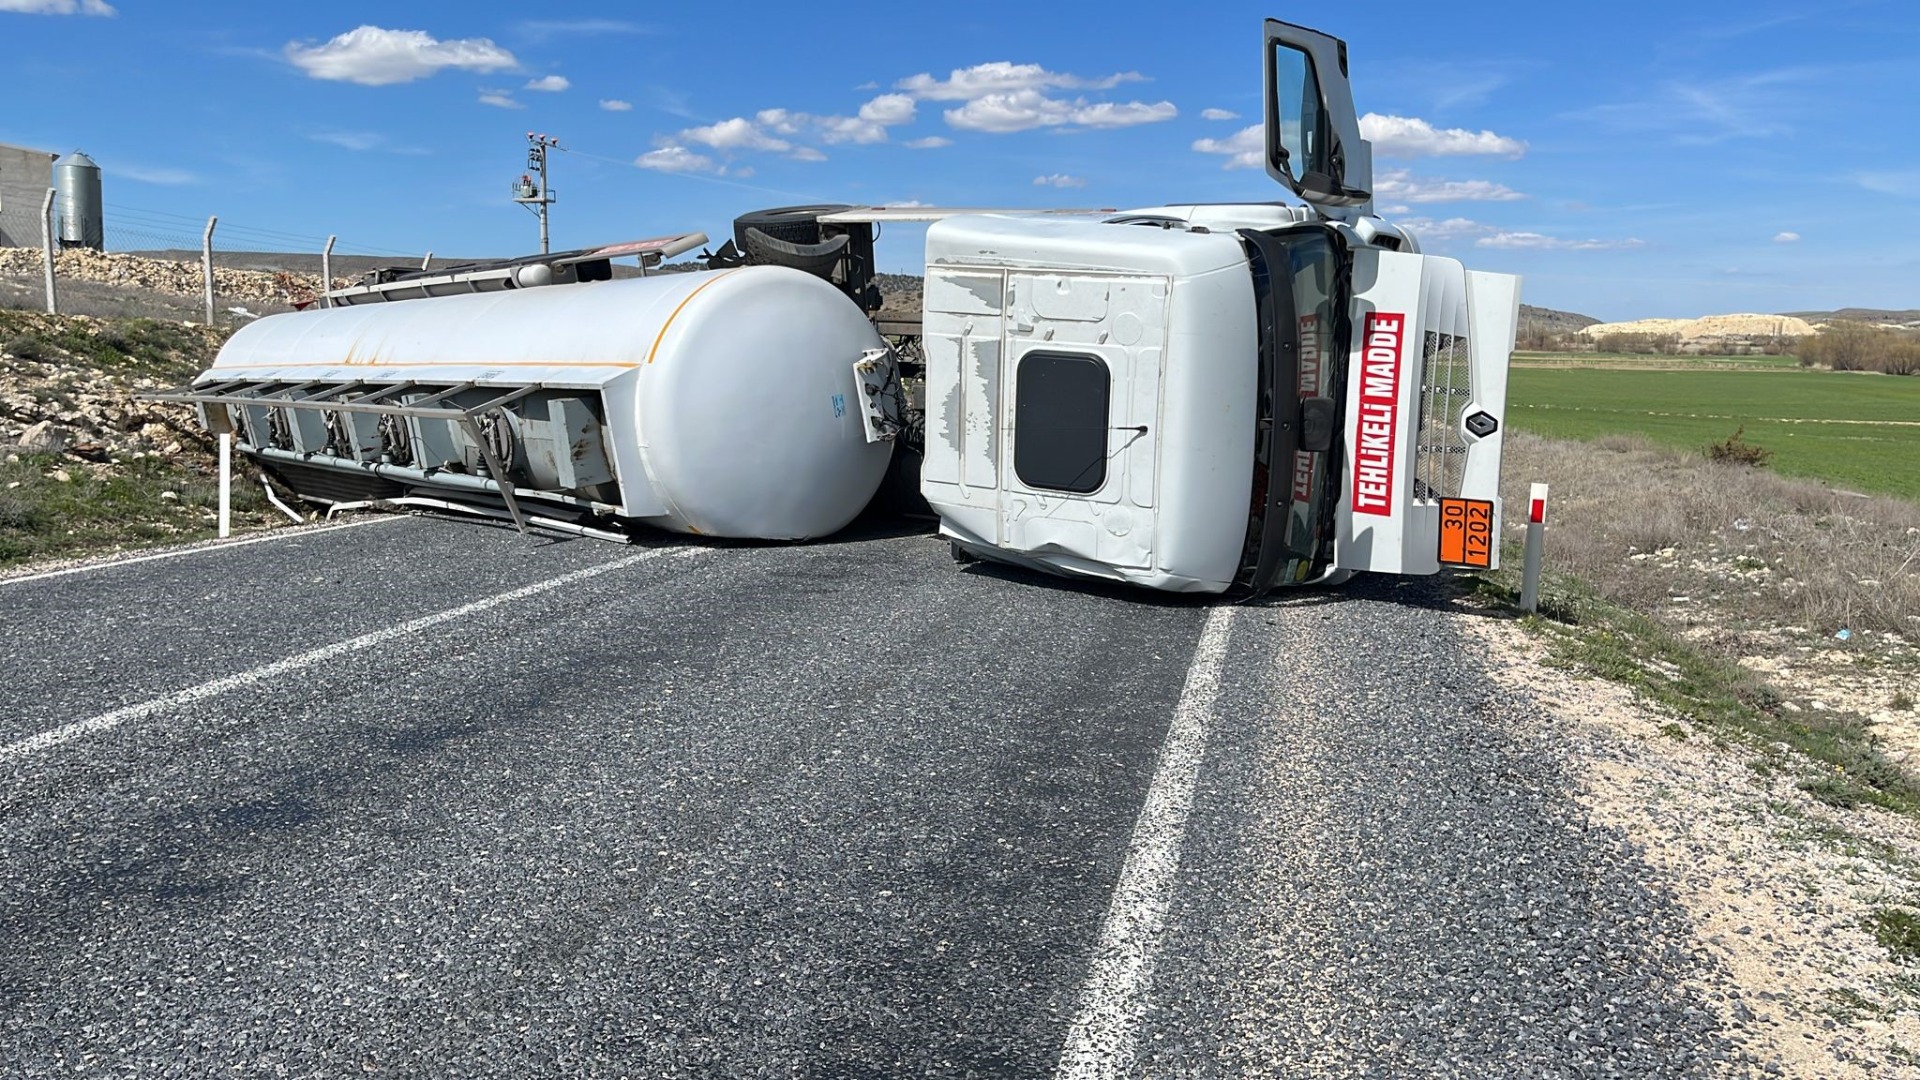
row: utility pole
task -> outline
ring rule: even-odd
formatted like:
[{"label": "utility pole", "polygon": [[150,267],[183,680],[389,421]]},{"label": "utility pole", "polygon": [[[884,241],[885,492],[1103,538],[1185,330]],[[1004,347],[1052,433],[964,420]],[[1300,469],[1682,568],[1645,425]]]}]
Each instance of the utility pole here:
[{"label": "utility pole", "polygon": [[[557,138],[530,132],[527,136],[529,143],[526,172],[514,185],[514,201],[525,206],[537,213],[540,223],[540,249],[542,254],[549,254],[549,206],[556,200],[548,185],[548,150],[560,148]],[[538,176],[537,183],[532,177],[536,172]]]}]

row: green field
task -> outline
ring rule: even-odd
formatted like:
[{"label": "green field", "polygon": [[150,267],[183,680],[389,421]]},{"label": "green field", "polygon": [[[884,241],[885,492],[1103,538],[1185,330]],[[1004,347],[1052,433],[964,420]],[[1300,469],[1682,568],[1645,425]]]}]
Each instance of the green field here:
[{"label": "green field", "polygon": [[[1668,445],[1694,450],[1724,440],[1744,426],[1744,441],[1773,451],[1771,467],[1780,473],[1822,479],[1846,489],[1920,499],[1920,378],[1738,366],[1682,361],[1672,368],[1587,367],[1553,364],[1530,366],[1518,355],[1509,386],[1509,419],[1517,428],[1560,438],[1593,439],[1612,434],[1639,434]],[[1743,361],[1770,361],[1778,358],[1742,357]]]},{"label": "green field", "polygon": [[1792,356],[1742,355],[1697,355],[1687,354],[1667,356],[1619,353],[1516,351],[1511,358],[1515,367],[1534,367],[1539,366],[1625,368],[1644,370],[1734,370],[1738,369],[1769,370],[1796,369],[1799,361]]}]

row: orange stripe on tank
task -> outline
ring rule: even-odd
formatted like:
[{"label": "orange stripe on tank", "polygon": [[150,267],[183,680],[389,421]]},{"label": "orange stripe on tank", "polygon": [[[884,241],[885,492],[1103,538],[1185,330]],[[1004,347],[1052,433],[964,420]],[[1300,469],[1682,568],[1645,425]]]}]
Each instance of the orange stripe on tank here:
[{"label": "orange stripe on tank", "polygon": [[210,370],[239,369],[350,368],[374,368],[378,369],[428,367],[436,366],[489,368],[508,367],[607,367],[627,369],[641,366],[635,362],[554,360],[546,361],[493,361],[471,360],[435,361],[388,361],[371,359],[300,363],[258,363],[247,361],[236,362],[222,367],[217,364]]},{"label": "orange stripe on tank", "polygon": [[651,365],[668,330],[681,311],[703,290],[740,268],[735,267],[722,272],[718,276],[709,279],[698,286],[685,297],[664,322],[648,354],[646,363]]}]

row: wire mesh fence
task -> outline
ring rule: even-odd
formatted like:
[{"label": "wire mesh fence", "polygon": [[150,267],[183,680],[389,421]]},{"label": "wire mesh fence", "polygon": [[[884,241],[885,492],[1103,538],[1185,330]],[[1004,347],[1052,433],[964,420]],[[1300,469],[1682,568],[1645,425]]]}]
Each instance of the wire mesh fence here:
[{"label": "wire mesh fence", "polygon": [[73,315],[157,318],[230,327],[263,315],[309,306],[324,292],[323,267],[331,270],[334,287],[345,286],[375,267],[423,265],[423,255],[346,241],[334,241],[328,257],[329,238],[242,222],[214,221],[166,211],[109,203],[104,206],[103,250],[54,246],[52,282],[49,288],[43,225],[37,207],[23,210],[15,199],[0,209],[0,292],[0,308],[47,310]]}]

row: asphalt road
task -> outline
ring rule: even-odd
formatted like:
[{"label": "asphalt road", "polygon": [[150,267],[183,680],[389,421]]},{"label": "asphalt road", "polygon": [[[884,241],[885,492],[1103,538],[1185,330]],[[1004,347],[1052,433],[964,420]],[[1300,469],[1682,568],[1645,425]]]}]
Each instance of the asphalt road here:
[{"label": "asphalt road", "polygon": [[1551,754],[1518,738],[1461,641],[1438,588],[1379,580],[1259,606],[1215,606],[954,564],[930,536],[875,533],[804,547],[534,541],[475,524],[407,519],[0,584],[0,1075],[600,1077],[705,1076],[1705,1076],[1745,1070],[1682,980],[1681,919],[1625,842],[1580,818]]}]

